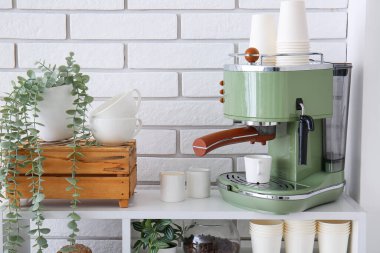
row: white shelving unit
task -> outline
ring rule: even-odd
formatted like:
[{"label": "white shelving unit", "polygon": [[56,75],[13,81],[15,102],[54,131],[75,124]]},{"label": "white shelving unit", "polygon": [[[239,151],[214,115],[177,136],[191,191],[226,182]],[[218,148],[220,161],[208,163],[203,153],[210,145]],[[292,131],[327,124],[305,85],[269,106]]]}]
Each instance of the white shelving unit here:
[{"label": "white shelving unit", "polygon": [[[295,213],[287,215],[275,215],[249,211],[235,207],[222,200],[218,191],[212,191],[210,198],[204,199],[188,199],[179,203],[165,203],[160,201],[159,190],[140,190],[138,189],[129,204],[129,208],[119,208],[116,201],[83,201],[80,206],[78,212],[83,219],[118,219],[122,220],[122,241],[123,253],[129,253],[131,246],[131,220],[147,218],[158,219],[168,218],[173,219],[230,219],[239,220],[262,219],[326,219],[349,220],[353,221],[352,233],[350,243],[350,253],[361,253],[365,252],[365,241],[366,217],[364,212],[357,203],[348,196],[344,195],[336,202],[320,206],[301,213]],[[47,200],[44,202],[45,208],[45,215],[46,219],[67,219],[70,209],[66,201],[59,201]],[[26,220],[31,219],[32,215],[25,207],[21,212],[22,218]],[[3,210],[1,219],[6,218],[6,211]],[[3,238],[2,233],[2,229],[0,229],[0,238]],[[1,250],[4,241],[0,240]],[[242,252],[246,253],[251,251],[243,250]]]}]

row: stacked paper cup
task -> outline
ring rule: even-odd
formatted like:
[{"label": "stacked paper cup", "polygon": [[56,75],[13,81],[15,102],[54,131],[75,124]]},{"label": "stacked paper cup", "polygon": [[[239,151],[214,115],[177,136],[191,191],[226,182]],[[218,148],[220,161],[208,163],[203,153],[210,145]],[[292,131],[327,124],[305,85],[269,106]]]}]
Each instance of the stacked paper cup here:
[{"label": "stacked paper cup", "polygon": [[343,220],[339,221],[318,221],[318,235],[319,253],[347,253],[349,237],[351,229],[351,221],[346,221]]},{"label": "stacked paper cup", "polygon": [[[277,26],[274,15],[266,13],[267,14],[256,14],[252,16],[250,42],[249,46],[259,49],[260,55],[272,55],[276,54],[276,46]],[[275,57],[263,57],[263,64],[268,65],[275,65]]]},{"label": "stacked paper cup", "polygon": [[280,16],[279,20],[277,38],[277,54],[301,54],[294,56],[281,56],[277,57],[277,65],[281,66],[286,65],[299,65],[308,64],[309,59],[309,55],[301,55],[307,53],[308,53],[310,48],[309,41],[307,22],[305,6],[304,0],[285,0],[281,2]]},{"label": "stacked paper cup", "polygon": [[251,220],[250,223],[251,242],[252,244],[253,253],[280,253],[281,249],[281,245],[283,232],[283,220]]},{"label": "stacked paper cup", "polygon": [[286,253],[312,253],[313,251],[315,237],[316,231],[316,222],[313,220],[285,220],[284,232],[285,244]]}]

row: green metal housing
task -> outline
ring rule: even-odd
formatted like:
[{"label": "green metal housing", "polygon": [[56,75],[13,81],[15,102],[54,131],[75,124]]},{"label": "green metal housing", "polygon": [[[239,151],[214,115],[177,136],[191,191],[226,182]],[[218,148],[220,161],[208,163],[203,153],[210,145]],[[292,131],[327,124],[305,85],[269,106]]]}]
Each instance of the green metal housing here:
[{"label": "green metal housing", "polygon": [[224,115],[228,118],[235,120],[263,122],[281,122],[296,121],[298,115],[296,110],[295,103],[297,98],[302,98],[306,109],[305,114],[312,116],[315,119],[327,118],[332,116],[333,104],[333,73],[332,69],[292,71],[278,72],[263,72],[241,71],[224,71]]},{"label": "green metal housing", "polygon": [[[269,153],[272,157],[272,166],[271,177],[290,182],[296,185],[302,185],[302,187],[291,189],[274,190],[270,188],[254,188],[244,185],[231,183],[224,179],[222,175],[218,178],[218,183],[227,188],[220,187],[221,194],[226,201],[238,206],[249,209],[281,214],[302,211],[314,206],[333,201],[339,197],[343,190],[344,180],[344,171],[333,173],[325,172],[323,168],[323,119],[331,117],[333,112],[333,71],[332,66],[324,69],[309,69],[293,71],[224,71],[224,116],[234,120],[258,122],[276,122],[276,138],[269,142]],[[297,98],[302,98],[305,108],[304,113],[314,118],[315,130],[309,133],[308,142],[308,148],[307,165],[298,165],[298,121],[300,112],[296,107]],[[241,193],[250,191],[267,196],[311,196],[306,198],[300,198],[295,200],[275,199],[248,196]],[[338,185],[343,187],[330,188]]]}]

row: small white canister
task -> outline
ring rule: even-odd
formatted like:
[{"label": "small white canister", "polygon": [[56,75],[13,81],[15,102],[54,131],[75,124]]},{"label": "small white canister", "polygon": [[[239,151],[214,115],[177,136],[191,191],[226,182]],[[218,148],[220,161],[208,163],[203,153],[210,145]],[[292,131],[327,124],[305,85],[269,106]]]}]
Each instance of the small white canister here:
[{"label": "small white canister", "polygon": [[160,172],[160,192],[161,200],[165,202],[180,202],[184,200],[185,198],[185,173],[181,171],[162,171],[164,172]]},{"label": "small white canister", "polygon": [[192,198],[208,198],[210,195],[210,169],[204,168],[191,168],[186,172],[187,190],[187,195]]}]

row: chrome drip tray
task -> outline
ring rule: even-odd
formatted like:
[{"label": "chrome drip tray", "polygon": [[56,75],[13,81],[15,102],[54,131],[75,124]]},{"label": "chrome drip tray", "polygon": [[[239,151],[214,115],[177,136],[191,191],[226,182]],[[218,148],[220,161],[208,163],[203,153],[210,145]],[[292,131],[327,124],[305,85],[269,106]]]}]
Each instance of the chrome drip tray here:
[{"label": "chrome drip tray", "polygon": [[227,188],[222,185],[232,188],[236,188],[237,191],[242,191],[242,190],[246,191],[261,192],[276,192],[281,191],[286,192],[290,192],[309,188],[309,186],[295,183],[279,179],[280,178],[271,178],[271,182],[264,184],[260,184],[250,183],[246,181],[245,172],[233,172],[231,173],[226,173],[219,176],[218,181],[219,187]]},{"label": "chrome drip tray", "polygon": [[[276,190],[274,191],[281,190],[294,190],[295,188],[295,184],[275,178],[272,178],[270,182],[265,184],[261,184],[249,183],[246,181],[245,174],[241,173],[242,174],[229,173],[231,174],[225,174],[226,179],[230,181],[232,183],[244,185],[255,189]],[[297,186],[297,188],[299,187],[306,188],[306,186],[299,185],[301,186]]]},{"label": "chrome drip tray", "polygon": [[[332,201],[339,197],[343,190],[344,186],[344,178],[338,179],[333,173],[327,173],[323,172],[313,174],[301,183],[297,183],[284,180],[278,178],[272,177],[270,182],[266,184],[247,183],[244,172],[233,172],[220,175],[217,180],[218,187],[224,200],[234,205],[251,210],[268,212],[280,214],[302,211],[314,206]],[[304,184],[305,181],[312,185]]]}]

